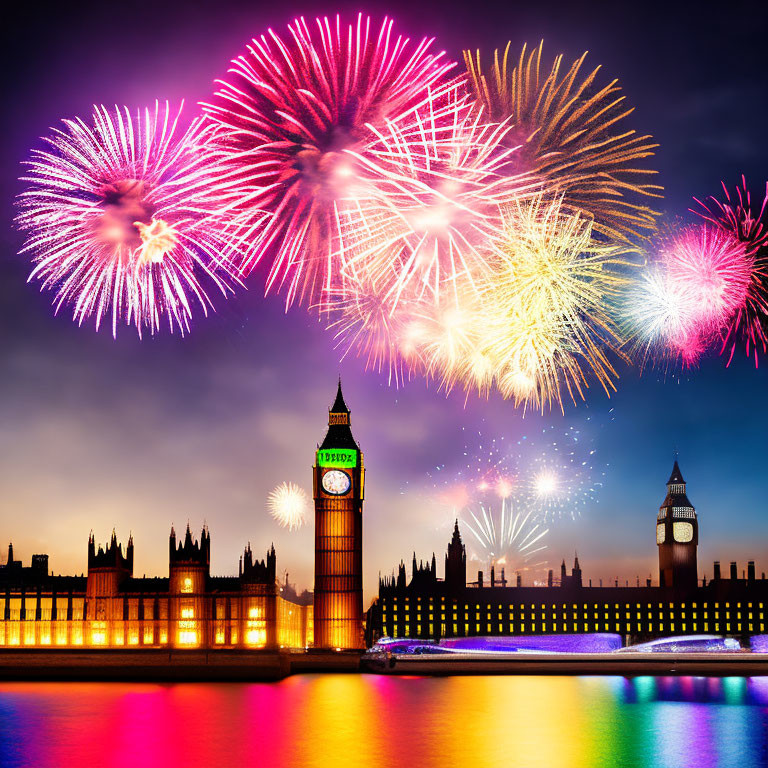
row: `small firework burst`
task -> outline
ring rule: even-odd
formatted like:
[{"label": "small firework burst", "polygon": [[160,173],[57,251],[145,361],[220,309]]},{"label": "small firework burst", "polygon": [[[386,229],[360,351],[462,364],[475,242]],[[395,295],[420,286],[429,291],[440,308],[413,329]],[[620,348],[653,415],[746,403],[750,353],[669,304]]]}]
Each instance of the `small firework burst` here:
[{"label": "small firework burst", "polygon": [[505,525],[493,523],[497,533],[509,525],[509,519],[526,520],[526,525],[541,524],[540,531],[559,518],[568,517],[576,520],[584,509],[595,503],[606,471],[595,464],[596,449],[581,427],[572,426],[563,430],[550,425],[515,439],[504,436],[491,437],[479,430],[461,430],[466,436],[460,462],[439,465],[427,475],[432,506],[446,511],[440,518],[443,523],[452,522],[457,510],[505,510]]},{"label": "small firework burst", "polygon": [[307,494],[300,486],[289,482],[283,482],[269,493],[267,503],[271,516],[282,526],[292,531],[301,528],[306,521],[310,506]]},{"label": "small firework burst", "polygon": [[460,519],[471,534],[470,542],[482,551],[484,560],[488,560],[493,564],[508,565],[512,567],[525,566],[529,568],[536,568],[544,565],[547,560],[541,560],[543,551],[547,548],[545,538],[549,530],[533,511],[521,512],[516,510],[508,497],[502,497],[498,503],[486,505],[482,503],[471,505],[462,510]]}]

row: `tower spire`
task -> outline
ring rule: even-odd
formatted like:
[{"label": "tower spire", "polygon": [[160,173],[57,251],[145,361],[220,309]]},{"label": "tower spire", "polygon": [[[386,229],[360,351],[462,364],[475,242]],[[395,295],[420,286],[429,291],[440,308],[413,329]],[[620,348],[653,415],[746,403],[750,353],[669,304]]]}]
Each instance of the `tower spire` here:
[{"label": "tower spire", "polygon": [[328,432],[320,447],[321,450],[326,449],[339,448],[355,450],[359,450],[350,428],[350,411],[344,399],[341,386],[341,380],[339,379],[336,397],[329,411],[328,424]]},{"label": "tower spire", "polygon": [[344,400],[341,383],[341,378],[339,377],[336,397],[330,410],[330,414],[337,415],[345,414],[349,417],[350,411]]},{"label": "tower spire", "polygon": [[685,481],[680,470],[677,458],[677,451],[675,451],[675,457],[672,471],[669,480],[667,481],[667,485],[678,485],[680,484],[685,485]]}]

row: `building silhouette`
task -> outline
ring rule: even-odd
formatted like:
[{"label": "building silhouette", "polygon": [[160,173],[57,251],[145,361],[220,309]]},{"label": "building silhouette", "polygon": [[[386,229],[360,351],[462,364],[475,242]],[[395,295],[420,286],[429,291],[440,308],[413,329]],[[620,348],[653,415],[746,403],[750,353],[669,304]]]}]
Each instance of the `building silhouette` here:
[{"label": "building silhouette", "polygon": [[756,578],[754,561],[750,561],[740,578],[736,562],[730,564],[730,579],[722,578],[719,561],[714,563],[714,578],[708,582],[697,578],[698,517],[688,498],[685,480],[675,459],[665,498],[656,517],[656,538],[659,560],[659,583],[653,586],[650,579],[633,586],[585,584],[577,555],[569,572],[563,559],[558,580],[550,569],[546,586],[524,586],[519,573],[514,584],[508,584],[503,567],[499,577],[492,566],[488,581],[481,570],[475,582],[466,582],[466,552],[457,520],[445,556],[444,579],[437,578],[434,554],[431,566],[418,563],[414,553],[410,582],[402,560],[393,576],[380,579],[378,594],[366,615],[366,640],[369,645],[382,637],[438,639],[446,637],[604,632],[621,633],[629,642],[660,637],[709,633],[744,638],[765,632],[765,605],[768,601],[768,581]]}]

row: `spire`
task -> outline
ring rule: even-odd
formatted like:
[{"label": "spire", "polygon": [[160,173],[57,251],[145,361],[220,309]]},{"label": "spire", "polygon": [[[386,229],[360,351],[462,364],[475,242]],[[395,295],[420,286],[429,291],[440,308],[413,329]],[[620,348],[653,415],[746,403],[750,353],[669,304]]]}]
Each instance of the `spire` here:
[{"label": "spire", "polygon": [[349,414],[350,412],[344,400],[341,385],[341,379],[339,375],[337,394],[336,398],[331,409],[331,413],[337,414],[344,413]]},{"label": "spire", "polygon": [[677,457],[675,459],[673,467],[672,472],[668,481],[667,480],[667,485],[676,484],[685,484],[681,471],[678,464]]},{"label": "spire", "polygon": [[328,431],[321,445],[319,450],[334,449],[343,449],[360,450],[353,437],[350,427],[350,411],[345,402],[341,387],[341,382],[339,378],[338,388],[335,400],[329,411],[328,422]]},{"label": "spire", "polygon": [[686,488],[686,484],[681,472],[676,457],[669,480],[667,482],[667,493],[659,511],[676,508],[687,508],[694,511],[694,508],[687,496]]}]

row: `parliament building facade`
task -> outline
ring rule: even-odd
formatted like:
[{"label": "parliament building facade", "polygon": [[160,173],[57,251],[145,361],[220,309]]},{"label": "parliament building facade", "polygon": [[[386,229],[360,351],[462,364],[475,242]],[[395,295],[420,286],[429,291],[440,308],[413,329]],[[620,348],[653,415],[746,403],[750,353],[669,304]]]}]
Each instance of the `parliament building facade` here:
[{"label": "parliament building facade", "polygon": [[366,637],[369,646],[382,637],[435,639],[470,636],[556,634],[607,632],[621,634],[629,642],[679,635],[713,634],[745,638],[765,632],[765,606],[768,602],[768,582],[763,574],[757,579],[753,560],[740,576],[736,562],[731,562],[728,578],[724,578],[718,561],[714,565],[714,577],[709,581],[699,580],[697,567],[698,517],[688,498],[686,484],[676,460],[667,485],[667,494],[657,514],[655,524],[659,563],[659,583],[653,586],[649,578],[643,586],[594,586],[584,583],[578,556],[569,574],[563,561],[558,580],[550,570],[547,586],[522,586],[517,577],[514,585],[508,584],[503,568],[497,576],[493,567],[487,580],[480,571],[476,581],[468,583],[466,550],[457,520],[445,555],[444,578],[438,579],[435,555],[429,563],[417,563],[414,555],[410,582],[403,561],[391,578],[380,579],[378,596],[367,612]]}]

